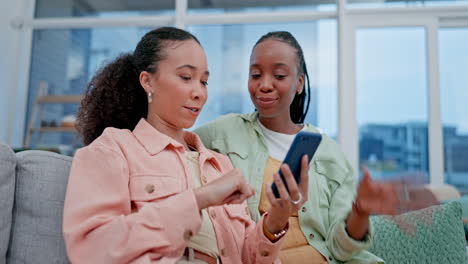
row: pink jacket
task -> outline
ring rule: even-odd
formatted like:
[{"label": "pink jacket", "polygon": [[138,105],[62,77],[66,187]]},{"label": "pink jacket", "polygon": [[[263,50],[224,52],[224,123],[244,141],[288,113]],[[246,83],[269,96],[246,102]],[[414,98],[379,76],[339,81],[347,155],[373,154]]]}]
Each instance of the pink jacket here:
[{"label": "pink jacket", "polygon": [[[188,239],[199,231],[201,224],[201,218],[193,192],[194,184],[185,161],[184,148],[181,144],[156,130],[146,120],[141,119],[134,131],[108,128],[92,144],[77,151],[72,164],[65,201],[63,230],[69,258],[74,263],[175,263],[183,254]],[[248,208],[245,202],[238,205],[226,205],[209,208],[210,217],[213,223],[223,264],[258,263],[280,263],[278,257],[282,239],[273,244],[264,236],[262,228],[264,218],[256,225],[250,217]],[[184,131],[186,141],[200,152],[200,166],[203,183],[207,183],[231,170],[232,166],[228,158],[205,148],[196,134]]]}]

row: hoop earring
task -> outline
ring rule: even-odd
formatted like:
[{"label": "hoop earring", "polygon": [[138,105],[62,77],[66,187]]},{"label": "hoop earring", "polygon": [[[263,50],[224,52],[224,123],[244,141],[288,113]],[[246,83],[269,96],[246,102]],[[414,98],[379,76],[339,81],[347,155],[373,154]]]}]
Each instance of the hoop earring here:
[{"label": "hoop earring", "polygon": [[151,103],[152,101],[152,92],[148,92],[148,103]]}]

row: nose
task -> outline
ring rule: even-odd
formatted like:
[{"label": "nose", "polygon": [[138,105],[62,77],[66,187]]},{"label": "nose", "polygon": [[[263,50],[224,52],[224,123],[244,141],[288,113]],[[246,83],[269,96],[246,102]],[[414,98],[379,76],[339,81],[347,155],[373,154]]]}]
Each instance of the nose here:
[{"label": "nose", "polygon": [[207,95],[206,97],[207,91],[206,93],[206,88],[204,87],[200,84],[201,85],[195,85],[192,90],[191,93],[191,97],[193,100],[197,100],[197,101],[202,99],[206,99]]},{"label": "nose", "polygon": [[272,91],[273,89],[273,84],[271,78],[270,78],[266,76],[259,80],[259,88],[262,92],[267,93]]}]

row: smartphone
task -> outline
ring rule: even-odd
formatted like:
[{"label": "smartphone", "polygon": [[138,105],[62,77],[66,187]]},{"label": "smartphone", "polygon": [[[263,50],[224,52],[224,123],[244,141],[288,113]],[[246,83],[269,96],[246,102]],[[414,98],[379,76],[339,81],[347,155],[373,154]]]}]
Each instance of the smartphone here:
[{"label": "smartphone", "polygon": [[[287,164],[291,170],[298,185],[300,181],[301,161],[303,156],[307,154],[308,156],[308,164],[310,162],[320,144],[322,138],[321,134],[309,132],[302,131],[297,134],[294,139],[291,145],[283,162],[283,164]],[[272,186],[272,190],[276,198],[280,197],[276,184],[273,182]],[[287,190],[289,191],[288,187],[282,172],[280,168],[279,174],[284,183]]]}]

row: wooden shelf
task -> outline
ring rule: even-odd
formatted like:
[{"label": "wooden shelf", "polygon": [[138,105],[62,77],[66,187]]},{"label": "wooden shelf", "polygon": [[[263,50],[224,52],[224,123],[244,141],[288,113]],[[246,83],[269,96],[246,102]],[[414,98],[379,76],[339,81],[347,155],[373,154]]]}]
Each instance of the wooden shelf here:
[{"label": "wooden shelf", "polygon": [[56,133],[77,133],[77,129],[74,127],[64,127],[60,126],[61,122],[58,122],[59,126],[36,126],[36,124],[41,124],[44,120],[44,110],[47,104],[59,104],[63,105],[70,104],[80,104],[84,97],[84,95],[48,95],[49,84],[44,81],[39,81],[37,97],[35,99],[28,126],[27,133],[24,143],[24,147],[29,148],[31,144],[31,140],[34,134],[38,135],[37,143],[41,143],[43,133],[49,132]]},{"label": "wooden shelf", "polygon": [[31,131],[48,132],[77,132],[76,128],[72,127],[40,127],[38,128],[31,128]]},{"label": "wooden shelf", "polygon": [[38,97],[37,102],[38,104],[57,103],[80,103],[83,98],[83,96],[81,95],[72,95],[68,96],[42,96]]}]

